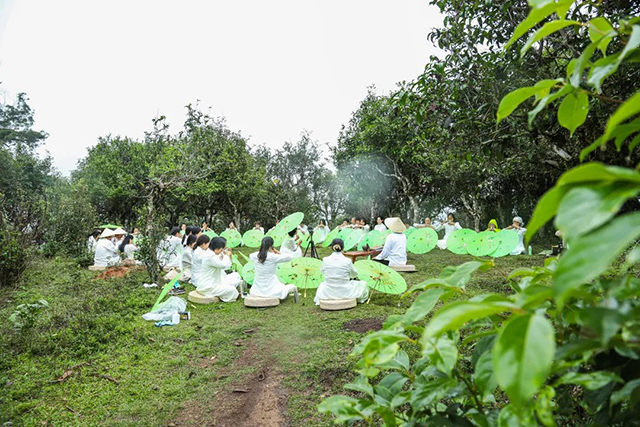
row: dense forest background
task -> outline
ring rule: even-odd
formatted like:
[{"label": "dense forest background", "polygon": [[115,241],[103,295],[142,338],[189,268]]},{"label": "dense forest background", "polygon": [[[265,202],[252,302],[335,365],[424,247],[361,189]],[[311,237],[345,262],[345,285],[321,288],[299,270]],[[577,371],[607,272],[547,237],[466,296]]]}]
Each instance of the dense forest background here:
[{"label": "dense forest background", "polygon": [[[602,133],[604,120],[632,93],[640,75],[637,63],[622,65],[618,73],[606,80],[601,94],[595,94],[586,123],[572,135],[558,123],[554,107],[532,116],[522,109],[496,125],[496,112],[502,96],[517,88],[531,85],[547,76],[562,75],[572,57],[586,46],[573,27],[558,31],[534,47],[534,53],[520,57],[523,39],[504,53],[502,48],[529,11],[526,0],[485,1],[433,0],[444,16],[443,26],[432,31],[427,37],[444,51],[442,58],[432,57],[422,73],[411,81],[399,82],[396,92],[383,94],[372,87],[344,126],[327,159],[311,133],[302,132],[298,141],[286,142],[277,151],[251,144],[244,136],[229,129],[223,118],[211,117],[196,105],[187,105],[183,130],[170,134],[165,116],[153,118],[143,140],[135,140],[123,135],[105,135],[92,147],[67,179],[54,170],[50,158],[35,154],[48,135],[34,128],[34,112],[29,108],[27,96],[21,93],[14,104],[0,104],[0,245],[8,258],[28,247],[43,245],[48,254],[80,252],[87,231],[104,221],[115,222],[129,228],[208,222],[219,232],[233,219],[243,231],[258,219],[268,228],[287,213],[303,211],[310,225],[323,218],[333,225],[347,217],[400,216],[408,222],[419,222],[425,217],[454,211],[465,228],[483,228],[491,217],[506,225],[514,214],[529,218],[538,199],[562,173],[577,165],[580,151]],[[633,167],[639,160],[624,147],[620,150],[611,147],[591,153],[587,159]],[[601,4],[605,15],[615,19],[640,12],[638,2],[615,0]],[[571,12],[577,20],[586,21],[595,10],[587,6]]]}]

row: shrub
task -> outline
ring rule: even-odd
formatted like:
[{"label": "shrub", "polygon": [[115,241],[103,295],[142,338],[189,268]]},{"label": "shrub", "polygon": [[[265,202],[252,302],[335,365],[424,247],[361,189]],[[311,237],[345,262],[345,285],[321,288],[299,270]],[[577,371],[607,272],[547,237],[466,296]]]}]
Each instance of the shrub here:
[{"label": "shrub", "polygon": [[18,281],[24,271],[27,267],[28,263],[27,259],[28,253],[27,249],[21,243],[18,233],[7,231],[9,230],[0,230],[0,287],[7,286]]}]

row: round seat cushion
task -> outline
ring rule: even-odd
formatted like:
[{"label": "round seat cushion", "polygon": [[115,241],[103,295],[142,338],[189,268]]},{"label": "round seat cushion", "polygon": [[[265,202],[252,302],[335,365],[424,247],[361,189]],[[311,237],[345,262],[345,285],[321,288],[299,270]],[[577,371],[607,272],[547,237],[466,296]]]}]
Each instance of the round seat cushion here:
[{"label": "round seat cushion", "polygon": [[100,266],[93,265],[88,267],[88,269],[91,271],[102,271],[107,269],[107,267],[105,266]]},{"label": "round seat cushion", "polygon": [[220,302],[220,299],[217,297],[206,297],[194,290],[194,291],[189,292],[187,299],[191,302],[199,304],[208,304]]},{"label": "round seat cushion", "polygon": [[329,310],[329,311],[350,309],[357,306],[357,302],[355,298],[353,299],[348,299],[330,300],[324,299],[320,300],[320,308],[323,310]]},{"label": "round seat cushion", "polygon": [[272,307],[280,305],[280,300],[275,297],[260,297],[248,295],[244,299],[244,303],[246,307],[262,308],[267,307]]}]

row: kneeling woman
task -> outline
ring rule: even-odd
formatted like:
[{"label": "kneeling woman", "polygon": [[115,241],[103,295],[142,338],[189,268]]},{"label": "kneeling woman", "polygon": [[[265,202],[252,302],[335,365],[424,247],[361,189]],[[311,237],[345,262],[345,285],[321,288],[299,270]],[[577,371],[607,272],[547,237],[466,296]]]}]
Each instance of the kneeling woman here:
[{"label": "kneeling woman", "polygon": [[295,302],[299,303],[299,294],[296,286],[292,284],[286,285],[280,282],[276,275],[277,264],[288,262],[294,259],[289,255],[281,254],[273,247],[274,243],[273,239],[267,236],[262,239],[261,246],[259,251],[251,254],[249,259],[254,263],[255,275],[253,284],[250,290],[250,295],[260,297],[276,297],[282,300],[286,299],[290,293],[294,293]]},{"label": "kneeling woman", "polygon": [[337,238],[332,241],[331,246],[333,253],[332,255],[323,259],[322,270],[325,280],[318,288],[316,294],[314,301],[316,305],[319,305],[321,300],[351,299],[355,298],[361,303],[365,302],[368,298],[369,292],[366,282],[352,279],[357,278],[358,274],[351,260],[343,255],[344,243],[342,239]]},{"label": "kneeling woman", "polygon": [[197,291],[202,295],[208,297],[219,297],[222,302],[231,302],[236,300],[239,296],[238,287],[242,284],[242,280],[239,274],[235,272],[228,275],[224,272],[232,266],[232,253],[230,249],[226,248],[226,240],[220,237],[216,237],[211,240],[210,244],[203,243],[200,247],[205,252],[209,249],[211,253],[201,257],[201,262],[196,272],[197,282]]},{"label": "kneeling woman", "polygon": [[297,234],[297,228],[289,232],[287,237],[285,237],[282,243],[280,248],[280,252],[284,255],[289,255],[293,258],[299,258],[303,256],[300,246],[302,242],[300,238]]}]

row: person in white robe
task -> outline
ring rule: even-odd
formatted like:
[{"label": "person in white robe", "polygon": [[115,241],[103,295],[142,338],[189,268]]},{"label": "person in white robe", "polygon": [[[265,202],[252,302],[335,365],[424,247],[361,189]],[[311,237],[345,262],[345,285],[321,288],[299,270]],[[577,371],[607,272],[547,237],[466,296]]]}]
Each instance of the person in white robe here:
[{"label": "person in white robe", "polygon": [[192,279],[193,258],[194,250],[197,240],[196,235],[190,234],[186,241],[186,245],[183,251],[181,258],[181,280],[188,282]]},{"label": "person in white robe", "polygon": [[260,297],[275,297],[281,300],[286,299],[289,294],[293,293],[296,304],[300,301],[297,287],[292,284],[283,284],[276,275],[277,265],[283,263],[291,261],[293,258],[289,255],[282,254],[273,247],[274,242],[272,238],[268,236],[263,238],[259,251],[251,254],[249,258],[254,264],[255,275],[253,284],[250,290],[250,295]]},{"label": "person in white robe", "polygon": [[448,214],[447,218],[447,222],[440,224],[440,226],[436,227],[436,231],[445,230],[445,233],[443,239],[438,240],[437,245],[440,249],[444,250],[448,248],[446,244],[449,235],[454,231],[462,228],[458,222],[456,222],[454,214]]},{"label": "person in white robe", "polygon": [[303,234],[308,234],[308,226],[303,223],[302,223],[298,226],[298,230]]},{"label": "person in white robe", "polygon": [[87,240],[87,248],[88,252],[93,253],[95,253],[96,248],[101,231],[99,230],[94,230],[89,236]]},{"label": "person in white robe", "polygon": [[261,231],[264,235],[264,229],[261,224],[261,221],[257,221],[256,220],[254,229],[257,230]]},{"label": "person in white robe", "polygon": [[323,258],[322,266],[322,270],[325,280],[318,287],[314,300],[315,305],[320,305],[320,300],[356,299],[360,303],[365,302],[369,295],[369,289],[365,281],[357,280],[353,280],[358,278],[358,273],[351,260],[343,255],[344,245],[343,239],[335,238],[331,245],[333,252],[330,256]]},{"label": "person in white robe", "polygon": [[297,228],[288,233],[288,236],[284,238],[280,248],[280,253],[284,255],[290,255],[293,259],[297,258],[302,257],[302,251],[300,247],[302,241],[299,237],[297,233]]},{"label": "person in white robe", "polygon": [[94,265],[97,266],[106,267],[119,266],[121,263],[121,259],[117,248],[111,240],[114,235],[114,231],[110,229],[105,229],[100,236],[100,237],[96,246],[96,250],[94,256]]},{"label": "person in white robe", "polygon": [[350,227],[349,222],[345,219],[339,227],[340,230],[347,228],[349,228]]},{"label": "person in white robe", "polygon": [[518,255],[526,253],[524,243],[524,237],[526,233],[526,228],[523,227],[524,223],[521,217],[517,216],[513,218],[513,222],[511,226],[505,227],[505,229],[513,229],[518,233],[519,239],[518,245],[516,247],[511,253],[510,255]]},{"label": "person in white robe", "polygon": [[376,221],[377,223],[375,227],[374,226],[374,230],[381,232],[385,232],[387,229],[387,228],[384,224],[382,217],[377,217]]},{"label": "person in white robe", "polygon": [[421,224],[416,225],[416,228],[432,228],[432,229],[436,230],[436,228],[432,223],[431,218],[427,217],[425,219],[424,217],[424,222]]},{"label": "person in white robe", "polygon": [[407,239],[404,233],[406,227],[400,218],[393,217],[385,219],[385,225],[394,232],[387,236],[381,253],[372,260],[391,266],[407,265]]},{"label": "person in white robe", "polygon": [[214,254],[209,250],[210,238],[206,235],[203,234],[197,238],[194,250],[191,259],[191,283],[196,286],[203,259]]},{"label": "person in white robe", "polygon": [[316,227],[313,231],[313,236],[314,242],[323,242],[326,238],[329,233],[329,229],[328,228],[325,224],[323,220],[320,220],[317,226]]},{"label": "person in white robe", "polygon": [[198,293],[206,297],[217,297],[224,302],[231,302],[237,300],[239,293],[238,289],[243,283],[240,275],[236,272],[228,274],[224,271],[231,268],[232,262],[232,252],[230,248],[226,248],[226,239],[219,237],[215,237],[205,248],[210,248],[212,254],[202,258],[201,264],[197,276],[197,284],[196,286]]},{"label": "person in white robe", "polygon": [[182,246],[182,240],[179,227],[173,227],[170,233],[170,236],[166,239],[165,248],[165,255],[164,260],[166,261],[164,265],[165,269],[170,268],[179,268],[180,266],[183,247]]}]

